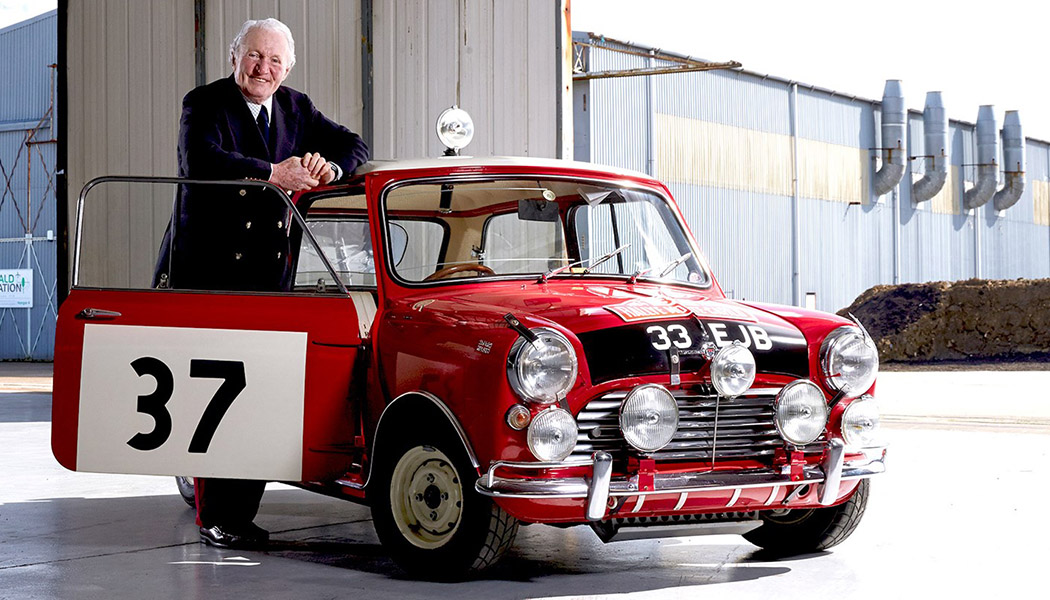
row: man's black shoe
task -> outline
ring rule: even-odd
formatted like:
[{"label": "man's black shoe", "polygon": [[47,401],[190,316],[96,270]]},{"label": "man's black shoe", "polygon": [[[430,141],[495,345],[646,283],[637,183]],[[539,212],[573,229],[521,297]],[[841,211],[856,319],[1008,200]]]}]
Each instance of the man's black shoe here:
[{"label": "man's black shoe", "polygon": [[221,548],[242,549],[250,549],[264,547],[268,541],[269,535],[267,531],[253,524],[236,527],[217,525],[209,527],[200,527],[200,538],[203,543]]}]

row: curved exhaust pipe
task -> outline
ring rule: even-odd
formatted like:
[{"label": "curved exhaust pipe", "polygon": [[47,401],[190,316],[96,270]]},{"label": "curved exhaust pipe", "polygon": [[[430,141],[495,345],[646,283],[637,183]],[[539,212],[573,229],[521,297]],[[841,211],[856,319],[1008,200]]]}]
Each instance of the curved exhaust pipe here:
[{"label": "curved exhaust pipe", "polygon": [[912,183],[912,198],[914,204],[932,199],[943,187],[948,177],[948,153],[949,143],[947,114],[939,91],[927,92],[923,116],[924,142],[926,165],[925,175],[919,180]]},{"label": "curved exhaust pipe", "polygon": [[1018,111],[1006,111],[1002,133],[1005,180],[1004,187],[993,196],[993,203],[995,210],[1000,211],[1008,209],[1019,200],[1024,190],[1025,184],[1024,174],[1025,168],[1025,143],[1020,123]]},{"label": "curved exhaust pipe", "polygon": [[998,186],[998,169],[997,158],[999,153],[998,142],[998,130],[993,107],[989,105],[981,105],[976,126],[978,177],[973,187],[964,193],[964,208],[969,209],[977,208],[988,202],[994,195]]},{"label": "curved exhaust pipe", "polygon": [[874,191],[876,196],[881,196],[892,190],[901,181],[905,168],[906,151],[905,146],[906,117],[903,97],[899,80],[886,80],[882,102],[881,144],[884,155],[882,167],[874,174]]}]

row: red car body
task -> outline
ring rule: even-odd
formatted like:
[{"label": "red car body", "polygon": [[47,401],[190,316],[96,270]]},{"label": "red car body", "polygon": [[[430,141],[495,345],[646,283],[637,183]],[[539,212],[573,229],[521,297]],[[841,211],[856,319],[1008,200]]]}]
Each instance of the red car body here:
[{"label": "red car body", "polygon": [[[109,447],[125,453],[124,438],[91,454],[89,437],[102,435],[82,417],[98,401],[86,391],[88,373],[103,369],[106,350],[88,349],[84,326],[89,326],[92,340],[108,327],[125,326],[148,349],[153,328],[164,336],[206,330],[217,340],[226,332],[304,333],[300,476],[291,481],[304,488],[373,505],[399,505],[396,494],[406,492],[405,515],[387,507],[387,532],[379,532],[405,568],[433,575],[432,569],[412,566],[424,557],[462,553],[470,516],[482,508],[529,523],[591,524],[603,539],[654,525],[706,526],[713,533],[769,527],[769,515],[825,515],[855,498],[862,481],[885,470],[883,446],[862,448],[843,442],[842,417],[849,405],[873,394],[875,386],[846,395],[829,380],[821,344],[832,331],[857,325],[839,316],[791,307],[728,300],[708,271],[666,186],[644,175],[567,161],[453,158],[428,161],[372,163],[349,184],[296,197],[300,209],[350,189],[367,207],[317,210],[322,217],[338,213],[369,225],[375,285],[362,292],[330,284],[286,294],[110,288],[77,283],[60,309],[55,366],[53,449],[57,460],[69,469],[184,475],[273,477],[198,451],[191,462],[158,460],[143,465],[108,461]],[[606,275],[581,268],[547,276],[512,273],[408,282],[392,259],[391,222],[396,218],[441,220],[442,210],[405,209],[398,218],[390,191],[416,185],[468,190],[479,182],[528,181],[537,179],[575,185],[583,191],[624,189],[664,203],[692,251],[686,260],[692,281],[623,273]],[[432,429],[446,432],[441,450],[457,469],[434,472],[467,506],[452,509],[451,531],[412,538],[430,517],[413,517],[411,491],[421,475],[398,475],[398,456],[409,456],[404,439]],[[554,404],[527,400],[507,381],[522,330],[551,329],[570,343],[577,360],[577,377]],[[617,403],[640,386],[655,384],[677,398],[682,437],[660,451],[643,452],[629,446],[613,424]],[[779,392],[799,378],[816,384],[830,407],[826,426],[813,443],[794,445],[777,436],[774,411]],[[541,461],[530,448],[528,431],[510,426],[509,413],[524,406],[530,426],[543,412],[561,407],[575,418],[579,434],[573,453],[561,460]],[[758,368],[751,387],[736,398],[722,397],[712,386],[711,353],[734,342],[753,351]],[[710,352],[669,357],[680,369],[635,366],[626,338],[649,330],[651,346],[706,337]],[[156,393],[150,378],[128,373],[138,387],[124,402],[124,412],[146,412],[132,401]],[[499,556],[478,559],[441,567],[459,571],[484,567]],[[184,367],[171,366],[176,390],[167,410],[176,411]],[[447,509],[438,496],[423,498],[432,486],[413,496],[437,512]],[[130,432],[149,432],[157,422],[138,414]],[[800,551],[836,544],[826,539],[785,549]],[[563,206],[560,218],[571,233],[569,210]],[[663,357],[647,347],[636,356]],[[512,203],[491,213],[514,214]],[[429,437],[417,446],[426,452],[433,447]],[[460,229],[455,223],[445,228],[447,236]],[[265,424],[253,435],[267,437]]]}]

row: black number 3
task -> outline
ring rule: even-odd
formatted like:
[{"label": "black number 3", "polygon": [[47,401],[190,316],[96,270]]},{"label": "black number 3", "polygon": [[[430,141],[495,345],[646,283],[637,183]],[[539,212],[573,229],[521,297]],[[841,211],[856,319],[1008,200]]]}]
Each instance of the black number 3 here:
[{"label": "black number 3", "polygon": [[138,396],[137,405],[137,411],[153,417],[155,424],[154,429],[148,433],[138,433],[127,442],[132,448],[143,451],[155,450],[166,442],[171,433],[172,425],[171,417],[165,406],[170,399],[173,392],[173,377],[171,371],[165,363],[154,357],[142,357],[131,362],[131,366],[140,377],[147,375],[151,376],[157,381],[157,386],[153,393],[146,395]]},{"label": "black number 3", "polygon": [[[218,426],[235,399],[246,386],[244,363],[239,361],[192,359],[190,363],[190,378],[218,378],[224,380],[208,404],[194,432],[188,449],[189,453],[206,453]],[[166,407],[174,391],[173,375],[169,367],[159,359],[152,357],[143,357],[129,363],[140,377],[150,375],[156,380],[157,386],[153,393],[137,397],[137,412],[153,417],[156,425],[150,433],[138,433],[127,442],[129,446],[141,451],[155,450],[165,443],[171,434],[172,426],[171,416]]]}]

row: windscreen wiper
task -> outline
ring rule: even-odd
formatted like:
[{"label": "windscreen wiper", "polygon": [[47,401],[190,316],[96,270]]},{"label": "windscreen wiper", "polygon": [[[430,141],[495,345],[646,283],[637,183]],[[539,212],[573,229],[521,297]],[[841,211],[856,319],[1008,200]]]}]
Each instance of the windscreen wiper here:
[{"label": "windscreen wiper", "polygon": [[[661,271],[657,278],[663,278],[685,261],[692,257],[692,252],[687,252],[666,265]],[[634,284],[640,276],[645,275],[652,271],[655,268],[651,266],[644,269],[640,269],[632,274],[628,281],[629,284]]]},{"label": "windscreen wiper", "polygon": [[[567,270],[582,264],[587,259],[583,259],[567,264],[544,273],[536,283],[546,283],[549,278],[559,274]],[[614,257],[632,245],[628,243],[596,259],[585,269],[584,273],[588,273],[592,269]]]}]

